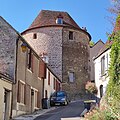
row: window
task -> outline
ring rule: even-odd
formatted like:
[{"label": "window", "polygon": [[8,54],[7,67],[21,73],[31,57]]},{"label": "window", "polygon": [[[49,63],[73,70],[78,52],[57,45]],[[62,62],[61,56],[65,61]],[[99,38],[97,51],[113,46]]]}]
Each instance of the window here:
[{"label": "window", "polygon": [[28,70],[29,68],[32,72],[33,70],[33,54],[31,49],[28,49],[28,58],[27,56],[28,64],[27,62],[28,66]]},{"label": "window", "polygon": [[101,59],[101,74],[102,76],[105,72],[105,57],[104,55]]},{"label": "window", "polygon": [[69,31],[69,39],[72,40],[73,40],[73,32],[71,31]]},{"label": "window", "polygon": [[48,72],[48,85],[50,85],[50,72]]},{"label": "window", "polygon": [[37,39],[37,34],[35,32],[33,35],[33,39]]},{"label": "window", "polygon": [[48,93],[46,89],[45,92],[45,98],[48,98]]},{"label": "window", "polygon": [[56,95],[58,97],[62,97],[66,96],[66,93],[61,91],[59,92],[57,92]]},{"label": "window", "polygon": [[56,20],[56,24],[63,24],[63,18],[57,18]]},{"label": "window", "polygon": [[54,77],[54,89],[56,89],[56,79]]},{"label": "window", "polygon": [[74,72],[70,72],[68,73],[69,81],[69,82],[73,83],[75,79]]},{"label": "window", "polygon": [[24,83],[20,81],[18,81],[18,92],[17,97],[18,95],[17,100],[20,104],[21,103],[25,104],[25,83]]},{"label": "window", "polygon": [[107,64],[107,71],[108,69],[109,62],[108,59],[108,54],[106,54]]},{"label": "window", "polygon": [[38,99],[37,96],[38,98],[38,93],[39,92],[35,91],[35,107],[38,107],[37,102],[38,104]]}]

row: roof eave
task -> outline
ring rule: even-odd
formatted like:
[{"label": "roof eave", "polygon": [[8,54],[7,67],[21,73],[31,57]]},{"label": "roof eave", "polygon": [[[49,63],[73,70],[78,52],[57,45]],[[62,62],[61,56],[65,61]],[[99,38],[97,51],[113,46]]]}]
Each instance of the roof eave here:
[{"label": "roof eave", "polygon": [[39,26],[31,28],[29,28],[21,33],[21,35],[23,35],[27,32],[31,30],[37,29],[37,28],[50,27],[66,27],[78,30],[83,32],[88,35],[89,39],[90,42],[92,38],[90,34],[86,31],[80,28],[72,27],[74,26],[70,26],[56,25],[47,25],[45,26]]}]

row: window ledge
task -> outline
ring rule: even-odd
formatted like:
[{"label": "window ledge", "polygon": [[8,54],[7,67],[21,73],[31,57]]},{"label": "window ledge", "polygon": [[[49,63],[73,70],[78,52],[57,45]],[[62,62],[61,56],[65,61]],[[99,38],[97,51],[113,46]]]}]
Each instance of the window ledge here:
[{"label": "window ledge", "polygon": [[107,75],[105,72],[104,74],[103,74],[99,77],[103,77]]},{"label": "window ledge", "polygon": [[30,73],[34,73],[29,69],[27,67],[27,71],[29,71]]}]

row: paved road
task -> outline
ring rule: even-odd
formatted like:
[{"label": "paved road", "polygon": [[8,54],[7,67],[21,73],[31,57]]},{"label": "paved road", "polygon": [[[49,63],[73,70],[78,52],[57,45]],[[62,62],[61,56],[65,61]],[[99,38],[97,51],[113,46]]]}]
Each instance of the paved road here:
[{"label": "paved road", "polygon": [[61,118],[75,117],[79,117],[81,113],[84,109],[83,102],[79,101],[74,102],[71,103],[67,106],[61,106],[56,109],[46,113],[43,115],[39,116],[33,120],[61,120]]}]

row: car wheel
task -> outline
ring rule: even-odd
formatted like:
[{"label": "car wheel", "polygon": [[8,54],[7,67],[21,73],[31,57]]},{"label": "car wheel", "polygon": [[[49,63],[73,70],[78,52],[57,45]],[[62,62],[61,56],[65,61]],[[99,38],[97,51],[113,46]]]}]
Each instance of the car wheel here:
[{"label": "car wheel", "polygon": [[51,103],[50,106],[53,107],[54,105],[55,104]]},{"label": "car wheel", "polygon": [[64,104],[66,105],[64,106],[68,105],[68,103],[66,100]]}]

